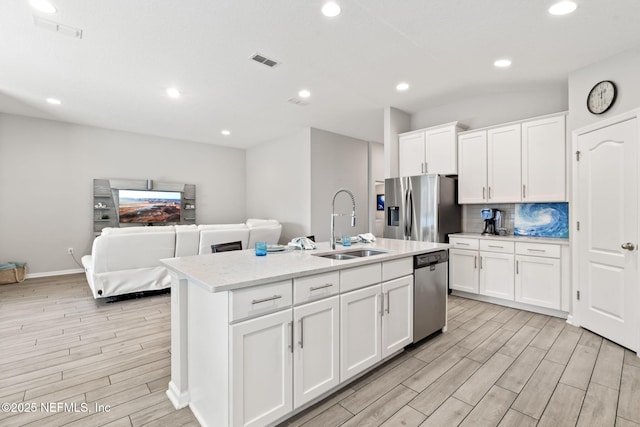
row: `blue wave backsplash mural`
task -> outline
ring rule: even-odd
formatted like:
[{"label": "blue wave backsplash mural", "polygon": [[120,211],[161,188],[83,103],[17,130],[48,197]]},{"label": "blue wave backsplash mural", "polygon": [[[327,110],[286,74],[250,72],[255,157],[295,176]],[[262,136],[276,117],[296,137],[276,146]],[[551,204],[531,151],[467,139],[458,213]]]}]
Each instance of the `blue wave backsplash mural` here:
[{"label": "blue wave backsplash mural", "polygon": [[568,238],[569,234],[568,223],[569,219],[568,210],[568,203],[532,203],[530,204],[517,204],[515,210],[514,235],[521,236],[534,236],[545,237]]}]

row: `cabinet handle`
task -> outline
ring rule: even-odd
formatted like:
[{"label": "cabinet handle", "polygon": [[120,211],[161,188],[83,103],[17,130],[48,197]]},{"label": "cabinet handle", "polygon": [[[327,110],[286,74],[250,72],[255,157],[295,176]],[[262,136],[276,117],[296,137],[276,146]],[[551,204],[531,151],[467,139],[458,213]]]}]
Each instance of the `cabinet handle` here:
[{"label": "cabinet handle", "polygon": [[384,293],[380,293],[382,294],[379,294],[381,299],[380,310],[379,314],[381,315],[379,316],[384,316]]},{"label": "cabinet handle", "polygon": [[490,201],[491,197],[491,188],[489,185],[488,190],[488,198]]},{"label": "cabinet handle", "polygon": [[547,250],[537,249],[532,249],[528,248],[527,250],[533,252],[540,252],[545,253],[546,251]]},{"label": "cabinet handle", "polygon": [[323,286],[311,287],[310,290],[311,292],[322,289],[323,289],[334,286],[332,285],[334,284],[327,283],[329,284],[321,285]]},{"label": "cabinet handle", "polygon": [[386,313],[389,314],[390,312],[390,295],[388,291],[386,294],[386,306],[387,304]]},{"label": "cabinet handle", "polygon": [[522,189],[523,187],[522,192],[522,198],[525,199],[526,197],[526,185],[523,184]]},{"label": "cabinet handle", "polygon": [[274,295],[273,297],[269,297],[261,299],[253,300],[252,300],[251,304],[257,304],[266,302],[282,298],[282,295]]},{"label": "cabinet handle", "polygon": [[470,244],[468,243],[457,242],[453,245],[459,246],[457,245],[464,246],[470,246]]},{"label": "cabinet handle", "polygon": [[477,267],[477,256],[474,256],[474,269],[478,268]]},{"label": "cabinet handle", "polygon": [[294,350],[293,341],[294,343],[294,334],[293,321],[292,321],[288,323],[289,331],[289,348],[291,352],[292,354]]},{"label": "cabinet handle", "polygon": [[485,199],[486,197],[485,198],[486,194],[486,189],[483,185],[482,190],[482,194],[483,194],[482,198]]},{"label": "cabinet handle", "polygon": [[304,336],[303,327],[303,321],[304,317],[303,317],[299,320],[300,326],[300,338],[299,343],[301,350],[303,347],[303,334]]},{"label": "cabinet handle", "polygon": [[493,248],[505,249],[504,248],[503,246],[493,245],[488,245],[488,247]]},{"label": "cabinet handle", "polygon": [[428,174],[428,162],[425,162],[425,173]]},{"label": "cabinet handle", "polygon": [[482,266],[482,256],[480,256],[479,259],[480,263],[479,261],[479,265],[480,269],[484,268]]},{"label": "cabinet handle", "polygon": [[516,274],[519,274],[519,262],[520,261],[516,260]]}]

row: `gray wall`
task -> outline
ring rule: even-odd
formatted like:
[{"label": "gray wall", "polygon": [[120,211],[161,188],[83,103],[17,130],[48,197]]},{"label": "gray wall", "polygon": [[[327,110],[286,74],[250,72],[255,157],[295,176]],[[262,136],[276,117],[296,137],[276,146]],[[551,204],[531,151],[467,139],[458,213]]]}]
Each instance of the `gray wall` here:
[{"label": "gray wall", "polygon": [[411,130],[411,116],[407,113],[393,107],[386,107],[384,110],[384,178],[399,177],[398,142],[398,134]]},{"label": "gray wall", "polygon": [[92,179],[97,178],[150,179],[157,181],[195,184],[197,193],[197,223],[243,222],[245,218],[245,151],[241,150],[183,141],[12,115],[0,114],[0,262],[11,260],[27,262],[29,274],[72,271],[80,268],[67,253],[67,247],[74,247],[77,259],[90,252],[93,238],[92,227]]},{"label": "gray wall", "polygon": [[310,218],[311,200],[310,185],[310,129],[306,128],[289,136],[253,147],[246,151],[246,175],[247,189],[246,194],[247,216],[251,217],[277,219],[284,225],[280,241],[286,243],[294,237],[308,234],[311,229]]},{"label": "gray wall", "polygon": [[470,129],[479,128],[567,110],[568,106],[567,81],[554,84],[538,85],[526,90],[501,93],[495,93],[479,97],[468,98],[461,101],[425,109],[416,113],[411,116],[411,130],[420,129],[454,121],[459,122]]},{"label": "gray wall", "polygon": [[[640,46],[604,60],[575,71],[569,75],[568,87],[570,112],[567,122],[567,128],[570,139],[572,131],[606,118],[640,107]],[[616,84],[618,92],[616,102],[610,110],[601,115],[594,115],[588,112],[586,105],[587,96],[592,87],[601,80],[611,80]]]},{"label": "gray wall", "polygon": [[[340,188],[346,188],[354,193],[356,200],[356,228],[350,227],[350,216],[336,218],[336,236],[342,233],[352,236],[369,231],[369,212],[370,204],[368,194],[369,190],[368,173],[368,142],[361,140],[317,129],[311,129],[311,234],[315,235],[317,241],[329,241],[330,231],[331,203],[335,192]],[[340,194],[336,199],[336,213],[351,213],[352,205],[350,198],[345,194]]]}]

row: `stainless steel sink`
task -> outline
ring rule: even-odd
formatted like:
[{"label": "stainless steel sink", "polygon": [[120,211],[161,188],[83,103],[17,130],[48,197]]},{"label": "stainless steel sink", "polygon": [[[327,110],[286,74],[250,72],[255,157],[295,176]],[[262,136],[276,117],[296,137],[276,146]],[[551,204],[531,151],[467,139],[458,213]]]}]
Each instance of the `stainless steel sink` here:
[{"label": "stainless steel sink", "polygon": [[313,254],[317,256],[330,259],[341,260],[355,259],[361,257],[366,257],[378,255],[383,254],[388,252],[370,249],[356,249],[354,250],[346,251],[338,253],[320,254]]},{"label": "stainless steel sink", "polygon": [[355,256],[342,253],[332,253],[330,254],[315,254],[313,255],[317,256],[330,259],[340,260],[355,259],[359,257]]}]

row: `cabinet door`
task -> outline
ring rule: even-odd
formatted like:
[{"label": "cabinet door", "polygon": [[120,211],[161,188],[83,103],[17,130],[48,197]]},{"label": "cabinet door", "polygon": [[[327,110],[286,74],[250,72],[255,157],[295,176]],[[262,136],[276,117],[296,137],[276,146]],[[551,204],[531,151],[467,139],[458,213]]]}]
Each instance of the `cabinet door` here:
[{"label": "cabinet door", "polygon": [[422,132],[399,136],[399,176],[409,176],[420,175],[424,173],[423,164],[425,160],[425,141],[423,132]]},{"label": "cabinet door", "polygon": [[479,272],[478,263],[479,253],[476,251],[461,250],[455,249],[449,249],[449,285],[450,289],[458,290],[477,294],[479,291]]},{"label": "cabinet door", "polygon": [[292,384],[292,326],[292,309],[283,311],[253,319],[230,326],[231,340],[231,386],[232,426],[262,426],[270,423],[292,411],[293,407]]},{"label": "cabinet door", "polygon": [[565,116],[553,117],[522,123],[522,200],[528,202],[540,202],[565,201],[565,156],[566,152],[565,143]]},{"label": "cabinet door", "polygon": [[561,280],[560,259],[550,258],[526,256],[516,256],[515,296],[515,300],[524,303],[555,309],[561,309]]},{"label": "cabinet door", "polygon": [[514,255],[510,254],[484,252],[480,252],[480,294],[510,300],[514,300]]},{"label": "cabinet door", "polygon": [[457,175],[457,147],[456,136],[457,134],[455,126],[448,126],[448,127],[425,131],[425,173],[432,174],[453,175]]},{"label": "cabinet door", "polygon": [[340,327],[340,362],[341,366],[340,379],[344,381],[361,372],[381,360],[381,289],[380,284],[340,295],[341,322]]},{"label": "cabinet door", "polygon": [[458,136],[458,172],[459,176],[458,191],[458,201],[460,204],[469,203],[481,203],[486,201],[487,193],[487,148],[486,131],[478,131],[480,132],[469,133]]},{"label": "cabinet door", "polygon": [[299,407],[339,384],[339,295],[294,308],[294,322],[296,342],[294,354],[294,408]]},{"label": "cabinet door", "polygon": [[402,349],[413,342],[413,275],[409,275],[401,278],[382,283],[383,304],[382,325],[382,359]]},{"label": "cabinet door", "polygon": [[521,201],[521,133],[520,124],[513,125],[487,130],[487,166],[488,202],[494,203],[517,202]]}]

